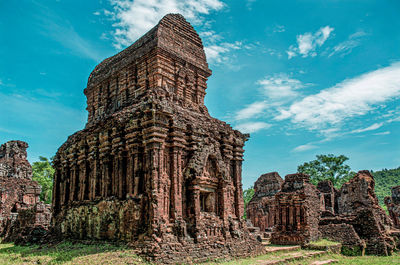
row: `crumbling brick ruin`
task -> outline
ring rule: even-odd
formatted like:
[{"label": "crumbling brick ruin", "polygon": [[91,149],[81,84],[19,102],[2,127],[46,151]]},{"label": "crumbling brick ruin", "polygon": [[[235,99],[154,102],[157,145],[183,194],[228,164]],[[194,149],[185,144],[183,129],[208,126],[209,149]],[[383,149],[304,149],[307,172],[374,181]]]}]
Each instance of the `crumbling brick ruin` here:
[{"label": "crumbling brick ruin", "polygon": [[259,227],[261,232],[272,231],[272,229],[276,224],[278,210],[275,199],[275,194],[281,190],[281,186],[283,181],[277,172],[273,172],[261,175],[255,183],[254,188],[255,193],[252,199],[248,204],[246,209],[247,217],[255,227]]},{"label": "crumbling brick ruin", "polygon": [[385,205],[386,205],[391,219],[395,228],[400,229],[400,186],[396,186],[391,188],[391,197],[385,197]]},{"label": "crumbling brick ruin", "polygon": [[[378,203],[374,190],[375,181],[369,171],[359,171],[350,181],[344,184],[338,192],[330,180],[319,182],[316,188],[310,184],[308,176],[301,174],[286,175],[281,191],[275,195],[275,201],[270,204],[277,208],[277,222],[270,242],[277,244],[306,244],[310,241],[320,238],[325,238],[341,242],[343,253],[353,255],[371,254],[376,255],[390,255],[395,247],[394,237],[399,237],[400,233],[392,230],[393,224]],[[396,216],[400,187],[394,187],[392,191],[392,198],[385,198],[389,211],[396,225]],[[262,216],[265,212],[260,208],[252,207],[251,216]]]},{"label": "crumbling brick ruin", "polygon": [[5,179],[5,178],[20,179],[31,179],[32,171],[31,165],[27,160],[27,154],[26,150],[28,147],[28,143],[21,141],[10,141],[5,143],[0,146],[0,178]]},{"label": "crumbling brick ruin", "polygon": [[[389,218],[379,205],[374,190],[375,182],[373,177],[367,169],[359,172],[349,181],[344,183],[335,199],[338,206],[334,217],[321,217],[320,224],[320,230],[323,236],[328,237],[327,233],[339,235],[343,235],[340,241],[352,251],[363,253],[364,249],[362,247],[365,243],[365,253],[376,255],[390,255],[395,247],[394,240],[390,235],[390,231],[392,224]],[[347,225],[349,230],[354,229],[358,237],[351,238],[349,235],[353,233],[343,232],[341,226]],[[355,245],[350,244],[349,241],[353,241],[357,239],[358,243]]]},{"label": "crumbling brick ruin", "polygon": [[87,98],[88,121],[85,129],[74,134],[59,149],[54,160],[56,170],[53,195],[53,223],[57,232],[64,237],[126,241],[141,248],[144,254],[162,263],[174,263],[189,259],[200,261],[219,257],[242,256],[263,252],[263,248],[254,240],[248,237],[245,223],[242,219],[243,209],[241,170],[244,144],[248,137],[233,129],[229,125],[210,116],[204,104],[207,77],[211,75],[200,38],[193,28],[180,14],[168,14],[152,29],[132,45],[116,55],[105,60],[97,66],[91,74],[84,92]]},{"label": "crumbling brick ruin", "polygon": [[[15,229],[25,227],[42,227],[46,230],[50,223],[50,206],[39,202],[39,196],[42,189],[37,182],[32,180],[32,169],[30,164],[27,160],[27,152],[28,144],[21,141],[10,141],[0,146],[0,233],[0,237],[7,241],[12,240]],[[24,215],[26,211],[32,212],[33,216],[30,220]],[[47,215],[43,215],[43,208],[47,209]],[[25,222],[20,224],[18,220],[25,219]]]},{"label": "crumbling brick ruin", "polygon": [[18,211],[18,215],[12,219],[8,220],[8,222],[5,227],[3,242],[13,242],[16,244],[32,244],[41,243],[45,242],[50,228],[51,212],[51,205],[39,202],[31,207],[21,209]]},{"label": "crumbling brick ruin", "polygon": [[310,183],[310,179],[308,175],[300,173],[286,175],[280,192],[275,195],[276,204],[278,209],[278,215],[276,227],[271,239],[271,243],[285,245],[298,244],[303,245],[311,241],[314,241],[318,239],[318,227],[319,217],[321,213],[320,206],[320,199],[318,191],[316,187]]},{"label": "crumbling brick ruin", "polygon": [[336,198],[338,197],[338,192],[335,188],[333,184],[330,180],[325,180],[318,183],[317,188],[323,198],[322,199],[322,206],[321,208],[322,212],[322,216],[331,216],[336,215],[334,214],[338,212],[338,206]]}]

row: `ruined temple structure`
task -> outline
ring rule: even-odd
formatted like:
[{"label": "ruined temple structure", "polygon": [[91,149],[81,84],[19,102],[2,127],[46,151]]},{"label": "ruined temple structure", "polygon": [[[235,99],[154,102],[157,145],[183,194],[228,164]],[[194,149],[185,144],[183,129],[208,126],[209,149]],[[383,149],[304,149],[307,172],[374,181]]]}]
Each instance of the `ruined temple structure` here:
[{"label": "ruined temple structure", "polygon": [[[10,141],[0,146],[0,236],[4,238],[8,238],[15,227],[15,222],[24,211],[33,211],[34,215],[29,221],[32,226],[40,226],[46,228],[50,225],[50,206],[44,204],[39,202],[39,196],[41,191],[41,187],[37,182],[32,180],[32,169],[30,164],[27,159],[27,153],[28,143],[21,141]],[[48,215],[41,215],[43,208],[46,208]],[[28,222],[27,218],[24,219]]]},{"label": "ruined temple structure", "polygon": [[261,232],[271,231],[275,225],[277,221],[277,216],[278,210],[275,199],[275,194],[281,190],[281,186],[283,181],[277,172],[271,172],[260,176],[254,185],[254,196],[248,204],[246,209],[247,217],[251,222],[254,226],[260,228]]},{"label": "ruined temple structure", "polygon": [[51,205],[39,202],[29,207],[25,207],[18,210],[18,214],[11,219],[8,220],[5,226],[4,230],[2,234],[2,242],[13,242],[16,244],[33,244],[46,242],[46,238],[49,234],[50,225],[51,217]]},{"label": "ruined temple structure", "polygon": [[[395,247],[394,239],[390,234],[392,223],[390,219],[379,205],[374,190],[375,180],[368,170],[364,170],[358,172],[351,180],[343,184],[339,191],[331,191],[331,195],[335,202],[333,214],[328,214],[320,217],[319,228],[322,237],[342,242],[344,248],[346,248],[345,252],[357,254],[390,255]],[[328,207],[324,207],[331,209],[331,201]]]},{"label": "ruined temple structure", "polygon": [[[400,187],[393,187],[392,196],[385,199],[392,221],[379,205],[374,190],[375,181],[369,171],[363,170],[358,172],[352,179],[342,185],[339,191],[335,188],[330,180],[320,181],[316,187],[309,182],[309,176],[299,173],[286,176],[280,191],[275,194],[274,199],[264,199],[266,205],[258,208],[257,204],[249,205],[248,215],[255,226],[264,227],[265,222],[261,221],[269,215],[264,209],[272,207],[276,213],[276,221],[270,241],[275,244],[295,244],[306,245],[311,241],[323,238],[334,240],[342,243],[342,250],[343,254],[358,255],[368,254],[377,255],[390,255],[396,247],[396,241],[399,242],[400,236],[400,231],[393,228],[398,225],[400,204]],[[277,173],[270,173],[260,177],[255,184],[257,192],[252,200],[258,203],[260,195],[270,194],[266,191],[272,190],[276,191],[277,185],[271,185],[271,182],[277,181]]]},{"label": "ruined temple structure", "polygon": [[320,181],[317,186],[318,191],[320,192],[320,196],[322,196],[322,206],[321,208],[322,212],[322,216],[331,216],[336,215],[334,214],[338,212],[338,204],[336,199],[334,198],[338,198],[338,191],[330,180],[323,180],[325,181]]},{"label": "ruined temple structure", "polygon": [[180,14],[168,14],[156,26],[129,47],[99,64],[91,74],[84,92],[87,98],[88,121],[85,128],[71,136],[59,149],[54,160],[56,170],[53,197],[53,223],[57,232],[64,237],[125,241],[142,249],[142,253],[162,263],[174,263],[189,259],[199,261],[218,257],[243,256],[263,252],[261,245],[246,236],[247,232],[245,223],[242,219],[243,209],[241,170],[244,144],[249,136],[232,129],[229,125],[210,116],[204,103],[207,78],[211,75],[200,38],[191,25]]},{"label": "ruined temple structure", "polygon": [[28,143],[21,141],[10,141],[5,143],[0,146],[0,178],[19,179],[31,179],[32,171],[31,165],[27,160],[27,154],[26,150],[28,147]]},{"label": "ruined temple structure", "polygon": [[395,228],[400,229],[400,186],[396,186],[391,188],[391,197],[385,197],[385,205],[386,205],[391,219]]},{"label": "ruined temple structure", "polygon": [[315,186],[310,183],[310,179],[308,175],[300,173],[286,175],[280,191],[275,196],[275,203],[278,210],[276,227],[271,239],[272,244],[291,245],[298,244],[303,245],[311,241],[315,241],[319,238],[318,225],[321,212],[319,192]]}]

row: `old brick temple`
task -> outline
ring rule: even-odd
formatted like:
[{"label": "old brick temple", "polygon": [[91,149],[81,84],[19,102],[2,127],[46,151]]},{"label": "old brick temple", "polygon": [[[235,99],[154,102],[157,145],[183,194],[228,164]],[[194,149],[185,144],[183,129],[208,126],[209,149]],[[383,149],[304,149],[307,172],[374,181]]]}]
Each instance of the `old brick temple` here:
[{"label": "old brick temple", "polygon": [[37,182],[32,180],[32,168],[27,159],[27,153],[28,143],[21,141],[10,141],[0,145],[0,236],[2,241],[23,241],[29,239],[32,231],[47,231],[51,219],[50,206],[39,201],[39,196],[41,192],[41,187]]},{"label": "old brick temple", "polygon": [[254,185],[254,189],[255,193],[251,200],[247,206],[247,216],[251,221],[252,225],[259,227],[261,232],[271,231],[276,224],[278,220],[278,213],[279,209],[277,204],[275,200],[275,194],[280,192],[283,181],[279,174],[275,172],[265,174],[261,175]]},{"label": "old brick temple", "polygon": [[87,98],[88,121],[85,128],[71,136],[58,150],[54,162],[56,169],[53,202],[53,223],[59,234],[65,237],[126,241],[141,247],[145,253],[162,262],[179,262],[188,257],[199,261],[214,257],[241,256],[263,252],[263,247],[247,235],[247,229],[243,219],[243,206],[241,176],[244,144],[248,136],[234,130],[227,124],[210,116],[204,103],[207,78],[211,75],[200,38],[191,25],[180,14],[168,14],[157,25],[132,45],[114,56],[106,59],[96,67],[90,76],[84,92]]},{"label": "old brick temple", "polygon": [[[260,228],[261,232],[272,231],[270,235],[272,244],[298,244],[304,246],[320,238],[333,240],[341,243],[342,253],[349,255],[361,255],[365,254],[380,255],[391,255],[394,250],[400,247],[400,237],[399,224],[400,186],[392,188],[392,196],[385,199],[393,223],[380,206],[374,191],[375,180],[369,171],[363,170],[356,174],[337,191],[330,180],[325,180],[318,183],[317,187],[311,184],[309,175],[299,173],[287,175],[283,183],[279,176],[276,172],[262,175],[255,184],[255,195],[249,204],[247,213],[253,225]],[[274,223],[265,217],[274,216]],[[264,236],[269,234],[264,232]]]},{"label": "old brick temple", "polygon": [[16,219],[18,215],[18,210],[29,207],[39,202],[39,197],[41,190],[41,188],[38,183],[32,180],[32,170],[31,166],[27,160],[27,153],[28,143],[21,141],[10,141],[0,146],[0,233],[2,233],[8,221],[11,220]]}]

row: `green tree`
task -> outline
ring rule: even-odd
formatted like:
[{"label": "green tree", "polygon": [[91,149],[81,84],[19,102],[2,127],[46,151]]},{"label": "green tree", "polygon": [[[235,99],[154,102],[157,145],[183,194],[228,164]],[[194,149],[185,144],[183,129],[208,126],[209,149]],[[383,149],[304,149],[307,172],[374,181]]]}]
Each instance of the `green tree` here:
[{"label": "green tree", "polygon": [[37,181],[42,188],[42,191],[40,195],[40,200],[46,203],[51,203],[52,198],[53,180],[54,173],[55,171],[51,164],[50,160],[48,158],[40,156],[38,161],[33,163],[32,167],[33,175],[33,180]]},{"label": "green tree", "polygon": [[251,187],[243,191],[244,207],[244,219],[247,219],[247,214],[246,212],[247,206],[250,201],[253,197],[255,192],[253,186],[251,186]]},{"label": "green tree", "polygon": [[384,198],[387,196],[391,196],[391,189],[392,187],[400,185],[400,167],[393,169],[383,169],[379,171],[375,171],[375,172],[371,170],[371,174],[374,176],[375,182],[375,193],[378,198],[380,203],[382,207],[385,207],[384,202]]},{"label": "green tree", "polygon": [[336,188],[340,188],[342,184],[349,180],[355,174],[348,165],[344,164],[349,158],[343,155],[336,156],[332,154],[326,155],[316,155],[317,159],[303,164],[298,166],[298,172],[303,173],[310,175],[310,179],[313,184],[316,185],[323,180],[331,180]]}]

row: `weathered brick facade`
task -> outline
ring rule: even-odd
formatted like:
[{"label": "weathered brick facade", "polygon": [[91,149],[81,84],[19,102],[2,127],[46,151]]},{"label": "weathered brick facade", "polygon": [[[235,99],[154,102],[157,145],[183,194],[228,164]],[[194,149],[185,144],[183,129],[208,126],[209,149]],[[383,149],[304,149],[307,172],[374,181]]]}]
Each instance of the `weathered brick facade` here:
[{"label": "weathered brick facade", "polygon": [[[39,202],[39,196],[41,192],[41,187],[37,182],[32,180],[32,169],[30,164],[27,160],[27,152],[28,144],[21,141],[10,141],[0,146],[0,236],[7,241],[18,239],[15,232],[17,229],[29,227],[40,226],[47,230],[50,223],[50,206]],[[30,219],[25,215],[26,211],[32,213]],[[47,214],[43,214],[46,210]],[[24,233],[18,233],[21,235]]]},{"label": "weathered brick facade", "polygon": [[271,242],[275,244],[299,244],[303,245],[311,241],[317,240],[319,237],[318,228],[319,218],[321,213],[320,204],[320,198],[319,193],[316,187],[310,183],[309,175],[298,173],[294,174],[286,175],[281,191],[275,195],[276,204],[278,208],[278,217],[275,231],[272,235]]},{"label": "weathered brick facade", "polygon": [[207,77],[211,75],[200,38],[193,28],[181,15],[171,14],[166,16],[152,29],[135,43],[118,54],[105,60],[94,69],[89,78],[85,94],[87,98],[88,121],[85,129],[74,134],[59,148],[54,161],[56,171],[53,196],[54,214],[53,222],[57,231],[65,237],[126,241],[141,247],[149,255],[162,262],[178,262],[186,258],[198,260],[226,256],[244,256],[262,251],[261,245],[246,237],[246,225],[242,219],[243,209],[241,170],[244,144],[248,137],[233,129],[229,125],[210,116],[204,104]]},{"label": "weathered brick facade", "polygon": [[255,227],[259,227],[261,232],[271,231],[277,222],[278,214],[277,216],[278,210],[275,199],[275,194],[281,190],[281,186],[283,181],[277,172],[273,172],[261,175],[255,183],[254,188],[255,193],[252,199],[248,204],[246,209],[247,217]]},{"label": "weathered brick facade", "polygon": [[0,146],[0,178],[25,179],[31,179],[32,174],[32,170],[31,166],[27,160],[27,154],[26,150],[28,147],[28,143],[21,141],[10,141],[5,143]]},{"label": "weathered brick facade", "polygon": [[333,184],[330,180],[326,180],[318,183],[317,188],[320,193],[322,197],[322,206],[321,208],[322,212],[322,216],[331,216],[335,215],[338,211],[338,204],[337,200],[338,196],[338,192],[335,188]]},{"label": "weathered brick facade", "polygon": [[20,141],[10,141],[0,146],[0,225],[0,234],[4,229],[5,223],[10,219],[16,219],[18,212],[21,208],[26,208],[35,204],[39,201],[39,197],[41,189],[37,182],[31,180],[32,170],[31,166],[27,160],[27,154],[26,149],[29,147],[27,143]]},{"label": "weathered brick facade", "polygon": [[386,204],[391,219],[395,228],[400,229],[400,186],[394,186],[396,187],[392,187],[391,191],[392,195],[389,197],[385,197],[385,206]]},{"label": "weathered brick facade", "polygon": [[47,237],[50,226],[51,216],[51,205],[39,202],[35,204],[28,207],[25,207],[18,210],[18,214],[11,219],[8,220],[5,226],[5,229],[2,234],[4,242],[13,242],[17,244],[24,244],[41,243],[45,242]]},{"label": "weathered brick facade", "polygon": [[337,199],[338,203],[337,221],[335,218],[325,220],[321,220],[321,222],[339,223],[340,217],[346,217],[346,223],[351,224],[359,236],[365,243],[365,253],[373,255],[390,255],[396,246],[393,238],[390,234],[390,231],[393,224],[390,219],[379,205],[378,200],[374,191],[375,182],[373,177],[368,170],[361,170],[352,179],[342,185]]},{"label": "weathered brick facade", "polygon": [[[275,195],[275,202],[269,200],[270,205],[277,209],[277,222],[270,242],[277,244],[299,244],[303,245],[319,238],[326,238],[342,242],[342,249],[345,254],[359,254],[390,255],[395,247],[394,237],[399,237],[400,233],[392,230],[393,224],[378,203],[374,190],[375,181],[373,177],[367,170],[360,171],[349,181],[344,184],[340,190],[336,190],[331,181],[322,181],[316,187],[309,183],[309,176],[302,174],[294,174],[286,176],[281,191]],[[385,198],[392,218],[396,225],[396,205],[399,201],[399,188],[394,187],[392,191],[392,198]],[[262,220],[266,215],[262,208],[252,207],[251,216],[257,216],[258,220]],[[267,189],[268,185],[260,181],[259,185],[265,185],[263,189]]]}]

